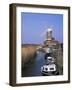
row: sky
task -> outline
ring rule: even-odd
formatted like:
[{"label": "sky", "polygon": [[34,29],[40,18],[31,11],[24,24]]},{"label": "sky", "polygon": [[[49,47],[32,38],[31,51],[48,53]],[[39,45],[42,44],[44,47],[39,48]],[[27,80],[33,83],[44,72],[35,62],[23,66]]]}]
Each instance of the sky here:
[{"label": "sky", "polygon": [[42,14],[38,13],[27,13],[29,12],[25,13],[27,12],[22,12],[21,15],[21,44],[43,44],[43,42],[46,38],[46,36],[45,35],[41,35],[45,32],[46,32],[47,28],[51,27],[52,25],[53,31],[53,37],[60,42],[63,42],[63,15],[61,14],[48,14],[40,13]]}]

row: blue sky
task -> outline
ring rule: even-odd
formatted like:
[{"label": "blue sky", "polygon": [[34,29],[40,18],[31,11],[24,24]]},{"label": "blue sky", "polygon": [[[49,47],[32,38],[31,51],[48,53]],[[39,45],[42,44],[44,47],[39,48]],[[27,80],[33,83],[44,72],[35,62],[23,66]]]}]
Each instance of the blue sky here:
[{"label": "blue sky", "polygon": [[54,28],[53,33],[53,37],[57,40],[61,42],[63,42],[63,15],[61,14],[46,14],[32,13],[28,13],[22,12],[21,15],[21,43],[24,44],[39,44],[43,43],[44,39],[45,41],[46,36],[44,35],[42,36],[41,34],[45,32],[48,27],[53,26],[53,30]]}]

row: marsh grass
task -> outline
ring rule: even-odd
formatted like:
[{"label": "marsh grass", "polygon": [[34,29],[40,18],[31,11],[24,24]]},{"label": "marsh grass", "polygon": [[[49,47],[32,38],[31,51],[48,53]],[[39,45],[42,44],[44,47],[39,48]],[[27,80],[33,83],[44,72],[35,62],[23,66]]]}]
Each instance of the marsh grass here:
[{"label": "marsh grass", "polygon": [[35,62],[35,58],[37,54],[36,53],[37,51],[37,47],[33,45],[26,45],[28,46],[24,45],[26,46],[23,45],[21,50],[22,56],[22,67],[27,66],[27,63],[29,66],[30,63],[34,63]]}]

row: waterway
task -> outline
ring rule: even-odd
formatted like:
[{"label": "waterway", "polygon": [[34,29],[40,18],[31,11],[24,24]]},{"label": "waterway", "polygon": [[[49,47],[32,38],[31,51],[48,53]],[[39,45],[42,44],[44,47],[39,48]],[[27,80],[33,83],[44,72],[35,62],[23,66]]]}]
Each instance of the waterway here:
[{"label": "waterway", "polygon": [[31,76],[29,77],[34,76],[42,76],[41,71],[41,65],[42,67],[45,63],[44,54],[45,56],[45,54],[41,52],[39,53],[38,53],[36,57],[32,62],[28,63],[28,65],[26,67],[22,68],[22,77],[28,77]]},{"label": "waterway", "polygon": [[[22,67],[22,77],[30,77],[33,76],[31,77],[36,76],[42,76],[41,72],[41,68],[44,64],[45,66],[45,58],[44,60],[45,53],[41,52],[40,53],[39,52],[34,60],[31,61],[33,62],[29,62],[23,69]],[[62,69],[60,68],[62,67],[57,66],[59,67],[59,71],[60,73],[58,74],[62,75],[63,73]]]}]

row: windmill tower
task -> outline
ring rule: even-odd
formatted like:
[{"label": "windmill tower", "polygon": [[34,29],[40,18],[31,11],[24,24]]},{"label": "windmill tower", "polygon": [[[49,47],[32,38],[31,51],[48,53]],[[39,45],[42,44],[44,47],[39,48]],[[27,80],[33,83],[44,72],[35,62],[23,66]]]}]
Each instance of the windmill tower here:
[{"label": "windmill tower", "polygon": [[59,42],[55,40],[55,39],[52,35],[53,31],[53,27],[52,29],[51,27],[47,29],[46,34],[46,39],[44,41],[44,45],[47,46],[51,46],[55,45],[55,46],[59,44]]},{"label": "windmill tower", "polygon": [[46,40],[52,40],[52,28],[48,28],[47,32],[46,33]]}]

